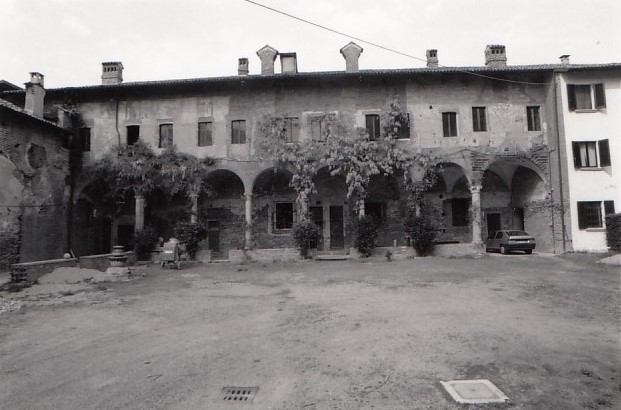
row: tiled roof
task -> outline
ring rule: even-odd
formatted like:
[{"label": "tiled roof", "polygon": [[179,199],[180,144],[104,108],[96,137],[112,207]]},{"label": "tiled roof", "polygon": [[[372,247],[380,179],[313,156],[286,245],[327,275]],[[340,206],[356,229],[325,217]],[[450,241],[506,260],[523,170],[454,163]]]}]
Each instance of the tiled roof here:
[{"label": "tiled roof", "polygon": [[31,119],[55,128],[66,132],[67,130],[59,126],[53,122],[47,120],[36,116],[13,104],[5,100],[0,99],[0,109],[5,109],[22,115],[27,117]]},{"label": "tiled roof", "polygon": [[[527,73],[536,73],[560,71],[564,72],[581,71],[621,70],[621,63],[610,63],[606,64],[573,64],[569,65],[555,64],[529,65],[512,65],[496,67],[483,66],[463,67],[446,67],[442,66],[435,68],[379,69],[360,70],[355,72],[336,71],[314,72],[305,72],[265,75],[256,74],[252,75],[243,75],[181,79],[129,82],[117,84],[79,86],[75,87],[65,87],[45,90],[48,94],[79,91],[100,90],[145,89],[143,88],[162,86],[202,85],[232,83],[242,84],[249,82],[271,81],[285,79],[341,78],[360,78],[382,76],[398,77],[402,76],[433,75],[469,73],[475,75],[494,79],[494,75]],[[5,91],[5,95],[18,95],[25,91]]]}]

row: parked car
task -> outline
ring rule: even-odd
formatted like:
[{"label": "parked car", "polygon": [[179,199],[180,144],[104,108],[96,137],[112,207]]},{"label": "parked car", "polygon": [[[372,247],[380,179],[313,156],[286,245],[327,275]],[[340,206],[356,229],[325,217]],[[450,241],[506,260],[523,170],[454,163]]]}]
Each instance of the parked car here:
[{"label": "parked car", "polygon": [[498,251],[503,254],[518,250],[523,251],[527,254],[531,254],[536,245],[534,237],[523,231],[519,230],[499,230],[487,239],[486,246],[486,251]]}]

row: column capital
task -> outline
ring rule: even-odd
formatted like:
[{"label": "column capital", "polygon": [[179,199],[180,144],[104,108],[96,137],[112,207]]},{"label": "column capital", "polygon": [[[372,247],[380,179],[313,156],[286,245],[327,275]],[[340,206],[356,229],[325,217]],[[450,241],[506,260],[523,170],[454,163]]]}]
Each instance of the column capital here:
[{"label": "column capital", "polygon": [[482,190],[482,186],[480,185],[471,185],[469,189],[471,194],[479,194],[481,191]]}]

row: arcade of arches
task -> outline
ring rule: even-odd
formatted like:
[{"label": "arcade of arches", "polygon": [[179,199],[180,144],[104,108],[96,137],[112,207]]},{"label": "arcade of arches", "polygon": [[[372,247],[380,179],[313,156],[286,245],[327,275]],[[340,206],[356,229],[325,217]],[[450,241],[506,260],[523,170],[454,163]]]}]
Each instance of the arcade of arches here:
[{"label": "arcade of arches", "polygon": [[[76,197],[72,235],[75,253],[79,255],[109,252],[113,244],[129,245],[135,231],[144,226],[153,226],[164,239],[170,238],[175,222],[192,220],[204,222],[209,232],[203,248],[210,249],[213,258],[226,258],[229,250],[248,248],[295,248],[291,233],[292,226],[299,218],[302,208],[296,201],[296,192],[288,185],[293,174],[287,169],[267,168],[248,175],[226,169],[216,169],[207,176],[206,181],[211,188],[209,195],[170,197],[158,189],[144,197],[128,197],[115,203],[104,195],[108,187],[96,181],[85,186]],[[539,251],[553,251],[552,211],[549,205],[549,191],[543,171],[529,160],[503,159],[492,162],[481,172],[474,172],[456,163],[446,163],[434,170],[438,175],[435,185],[424,194],[425,208],[438,230],[438,243],[482,243],[493,230],[509,228],[526,230],[537,238]],[[354,200],[346,196],[345,178],[331,175],[328,169],[321,169],[314,179],[316,190],[306,205],[310,216],[320,229],[319,250],[348,248],[353,240],[351,220],[355,217]],[[376,176],[371,179],[361,212],[374,218],[378,225],[377,246],[407,245],[403,225],[408,209],[405,181],[402,175]]]}]

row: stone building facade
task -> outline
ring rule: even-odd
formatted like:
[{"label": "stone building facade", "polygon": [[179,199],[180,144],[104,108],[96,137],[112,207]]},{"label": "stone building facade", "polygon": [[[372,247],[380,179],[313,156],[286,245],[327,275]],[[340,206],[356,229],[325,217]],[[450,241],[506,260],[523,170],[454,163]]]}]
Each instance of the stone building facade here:
[{"label": "stone building facade", "polygon": [[68,132],[54,123],[43,119],[43,76],[33,72],[31,82],[26,84],[27,103],[24,109],[0,99],[0,179],[3,184],[0,194],[0,269],[7,269],[11,263],[61,258],[67,249],[67,217],[69,198],[69,187],[67,183],[69,172],[69,151],[62,147]]},{"label": "stone building facade", "polygon": [[[344,71],[304,73],[297,72],[297,55],[266,46],[259,50],[261,74],[249,75],[249,58],[240,58],[237,76],[166,81],[123,83],[123,64],[111,61],[103,64],[101,85],[46,90],[46,110],[68,105],[80,113],[83,161],[95,161],[115,145],[145,141],[158,152],[169,146],[196,156],[214,158],[213,170],[207,178],[214,195],[189,198],[169,197],[157,189],[146,197],[129,198],[118,206],[114,217],[99,211],[102,186],[96,181],[80,179],[73,194],[72,246],[77,254],[108,251],[112,243],[127,244],[135,230],[151,224],[167,237],[176,221],[187,218],[184,205],[191,201],[208,228],[207,248],[225,257],[229,250],[248,248],[293,248],[291,227],[299,214],[295,192],[288,186],[293,173],[260,156],[260,123],[270,116],[286,117],[289,125],[288,133],[293,142],[318,137],[322,127],[315,119],[328,112],[352,129],[362,128],[373,134],[391,98],[397,100],[410,119],[409,128],[398,141],[412,152],[440,158],[439,181],[426,195],[441,241],[480,244],[492,230],[504,228],[524,229],[536,236],[539,251],[560,252],[572,249],[568,207],[568,192],[559,189],[568,154],[557,122],[558,88],[552,78],[561,65],[508,66],[505,46],[494,45],[486,47],[484,67],[440,67],[437,50],[429,50],[427,68],[386,70],[359,70],[358,58],[364,50],[352,42],[340,50],[346,62]],[[315,177],[316,193],[310,198],[309,211],[321,230],[320,250],[348,248],[352,241],[352,199],[347,197],[345,180],[323,168]],[[407,211],[405,178],[422,178],[420,171],[401,176],[376,176],[371,181],[364,211],[380,220],[379,246],[405,245],[403,223]],[[17,91],[5,91],[1,97],[18,103],[24,94]],[[569,70],[598,69],[598,65],[572,66]],[[280,73],[274,66],[280,56]]]}]

